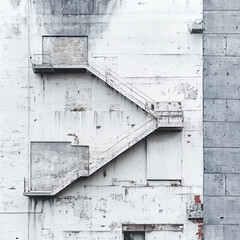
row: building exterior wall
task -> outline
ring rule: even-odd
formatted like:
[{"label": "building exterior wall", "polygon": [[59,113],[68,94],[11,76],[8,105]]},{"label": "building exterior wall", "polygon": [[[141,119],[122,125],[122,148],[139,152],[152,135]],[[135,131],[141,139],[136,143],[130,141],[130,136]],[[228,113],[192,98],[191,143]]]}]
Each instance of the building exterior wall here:
[{"label": "building exterior wall", "polygon": [[239,97],[239,42],[240,37],[239,32],[239,25],[240,3],[234,0],[224,1],[205,1],[204,2],[204,27],[205,31],[204,38],[204,167],[205,171],[204,178],[204,224],[205,239],[209,240],[214,239],[239,239],[240,233],[238,225],[240,220],[239,209],[239,192],[238,188],[240,171],[239,166],[239,110],[240,106]]},{"label": "building exterior wall", "polygon": [[1,53],[0,62],[0,77],[1,81],[0,94],[0,109],[1,113],[0,120],[1,149],[0,172],[1,191],[0,198],[0,222],[1,226],[0,231],[0,239],[28,239],[28,200],[23,195],[23,179],[28,176],[28,148],[29,144],[28,131],[28,104],[29,82],[28,74],[29,70],[28,59],[28,6],[27,1],[3,1],[0,10],[0,27],[1,31],[0,42],[0,49]]},{"label": "building exterior wall", "polygon": [[[0,239],[44,240],[85,239],[122,239],[123,224],[155,224],[161,226],[158,230],[146,233],[146,240],[161,238],[168,240],[173,239],[202,239],[202,222],[188,220],[188,211],[195,203],[199,203],[202,196],[203,174],[202,107],[202,38],[200,34],[190,35],[187,24],[202,18],[202,0],[190,1],[121,0],[45,1],[5,0],[0,9],[1,17],[0,26],[1,32],[0,43],[2,56],[0,72],[1,82],[0,108],[3,113],[0,118],[2,147],[0,164],[1,187],[0,204]],[[151,181],[147,180],[147,153],[148,137],[139,142],[88,178],[81,178],[53,197],[49,198],[40,197],[30,198],[23,196],[24,186],[24,177],[29,179],[30,141],[74,141],[73,135],[77,135],[79,145],[88,145],[91,156],[96,156],[107,149],[110,143],[133,126],[145,121],[147,114],[137,106],[94,76],[88,73],[35,74],[32,70],[31,60],[42,57],[43,43],[42,36],[88,36],[88,59],[92,59],[110,69],[157,102],[173,101],[181,103],[184,113],[184,126],[181,132],[181,175],[177,174],[176,179],[163,179]]]}]

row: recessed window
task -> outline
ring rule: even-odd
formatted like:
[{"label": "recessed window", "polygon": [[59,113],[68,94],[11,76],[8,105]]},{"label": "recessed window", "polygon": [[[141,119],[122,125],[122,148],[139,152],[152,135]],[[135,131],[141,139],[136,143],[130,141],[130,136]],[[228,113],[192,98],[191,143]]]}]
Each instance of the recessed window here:
[{"label": "recessed window", "polygon": [[145,240],[145,232],[131,231],[126,231],[128,232],[124,232],[124,240]]},{"label": "recessed window", "polygon": [[58,65],[86,65],[88,62],[88,38],[84,36],[43,36],[43,41],[42,45],[43,51],[43,63],[47,64]]}]

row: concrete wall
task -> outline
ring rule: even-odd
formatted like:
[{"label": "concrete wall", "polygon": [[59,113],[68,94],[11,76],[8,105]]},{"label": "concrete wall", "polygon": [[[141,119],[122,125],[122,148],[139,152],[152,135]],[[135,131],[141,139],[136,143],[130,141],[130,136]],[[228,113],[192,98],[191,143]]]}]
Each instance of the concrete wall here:
[{"label": "concrete wall", "polygon": [[0,83],[0,109],[1,113],[0,120],[0,127],[1,145],[0,150],[1,154],[0,167],[0,183],[1,187],[0,200],[0,239],[28,239],[28,200],[23,195],[23,183],[24,177],[28,177],[28,151],[29,147],[28,130],[28,94],[29,90],[28,65],[28,6],[27,1],[10,1],[6,0],[1,2],[0,13],[0,27],[1,31],[0,42]]},{"label": "concrete wall", "polygon": [[[34,1],[4,0],[0,8],[1,17],[0,26],[1,31],[0,48],[2,54],[0,74],[1,79],[0,110],[4,113],[0,118],[2,148],[0,162],[1,189],[0,202],[0,239],[44,240],[83,239],[122,239],[122,224],[138,224],[179,225],[183,226],[182,232],[169,231],[165,232],[160,230],[148,234],[147,240],[162,237],[166,239],[202,239],[201,223],[188,220],[188,210],[195,202],[199,203],[199,198],[202,194],[203,161],[202,151],[202,35],[190,35],[187,26],[189,22],[202,18],[202,1],[111,0],[55,1],[51,0]],[[110,143],[137,124],[141,124],[147,117],[146,113],[97,78],[88,73],[70,73],[42,75],[34,74],[31,68],[30,55],[42,53],[42,35],[73,35],[88,36],[88,57],[100,62],[114,71],[156,101],[174,101],[181,102],[184,113],[184,126],[181,136],[181,179],[171,180],[147,181],[147,139],[143,140],[88,178],[77,181],[53,198],[28,198],[23,196],[23,178],[28,176],[30,141],[71,141],[73,135],[77,135],[81,145],[88,145],[90,153],[94,156],[107,149]]]},{"label": "concrete wall", "polygon": [[31,166],[30,172],[31,176],[29,190],[38,191],[52,191],[54,188],[70,178],[72,173],[75,172],[81,171],[82,175],[88,175],[89,165],[89,154],[87,146],[71,145],[71,142],[31,142],[30,156]]},{"label": "concrete wall", "polygon": [[42,43],[43,63],[45,63],[55,65],[86,65],[88,62],[88,38],[86,37],[62,37],[44,36],[42,39]]},{"label": "concrete wall", "polygon": [[239,175],[240,171],[239,166],[240,155],[239,134],[239,111],[240,107],[239,96],[240,93],[239,88],[239,63],[240,65],[239,52],[240,46],[239,41],[240,37],[239,30],[240,2],[233,0],[223,1],[218,1],[214,0],[210,1],[206,0],[204,3],[204,26],[205,30],[204,39],[204,164],[205,168],[204,181],[204,188],[205,202],[204,207],[205,239],[210,240],[220,240],[239,239],[240,235],[240,229],[236,226],[240,223],[239,200]]}]

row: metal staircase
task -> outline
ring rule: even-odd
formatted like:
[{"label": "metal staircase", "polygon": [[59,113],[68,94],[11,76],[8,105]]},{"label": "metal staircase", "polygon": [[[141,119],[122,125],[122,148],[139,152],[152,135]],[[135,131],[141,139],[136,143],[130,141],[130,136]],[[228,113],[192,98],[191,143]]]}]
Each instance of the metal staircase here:
[{"label": "metal staircase", "polygon": [[106,69],[105,66],[101,65],[95,61],[91,60],[88,64],[87,69],[88,71],[96,76],[114,89],[128,99],[144,110],[151,115],[155,117],[157,117],[157,116],[154,110],[156,103],[152,99],[132,85],[126,81],[126,80],[115,73],[110,69]]},{"label": "metal staircase", "polygon": [[96,156],[91,156],[91,151],[90,154],[88,173],[85,171],[83,172],[80,167],[72,172],[70,177],[62,180],[56,188],[56,186],[48,191],[41,190],[41,189],[32,191],[30,182],[24,193],[24,195],[31,197],[38,196],[54,196],[80,177],[89,177],[102,167],[117,157],[122,153],[134,145],[159,128],[173,128],[178,129],[183,127],[183,113],[180,102],[170,102],[158,103],[154,101],[139,90],[130,84],[123,78],[119,76],[110,69],[106,69],[98,63],[90,61],[88,66],[84,66],[87,70],[110,86],[132,102],[141,108],[148,114],[145,121],[138,124],[127,131],[116,139],[107,149]]},{"label": "metal staircase", "polygon": [[[90,157],[89,162],[89,169],[88,171],[80,170],[76,170],[72,172],[70,177],[59,183],[58,187],[53,187],[52,191],[41,190],[35,191],[37,190],[30,190],[25,192],[24,195],[29,196],[53,196],[65,188],[80,177],[86,177],[90,176],[99,169],[117,157],[132,146],[157,129],[157,120],[151,116],[146,122],[138,124],[131,129],[127,131],[113,143],[110,147],[100,154],[95,157],[88,156]],[[31,184],[29,189],[32,189]]]},{"label": "metal staircase", "polygon": [[92,174],[105,165],[115,158],[128,149],[147,136],[158,128],[157,120],[155,118],[151,117],[147,120],[143,124],[141,123],[137,125],[132,129],[128,131],[124,134],[118,139],[105,151],[96,157],[90,160],[91,164],[89,170],[89,175],[91,175]]}]

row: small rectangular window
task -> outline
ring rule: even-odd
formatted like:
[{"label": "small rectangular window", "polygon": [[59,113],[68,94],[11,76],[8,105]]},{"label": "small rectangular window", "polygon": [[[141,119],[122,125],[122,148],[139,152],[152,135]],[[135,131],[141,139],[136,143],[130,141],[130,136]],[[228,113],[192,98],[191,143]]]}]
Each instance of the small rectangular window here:
[{"label": "small rectangular window", "polygon": [[137,232],[139,231],[126,231],[128,232],[124,232],[124,240],[145,240],[145,232],[141,231]]}]

